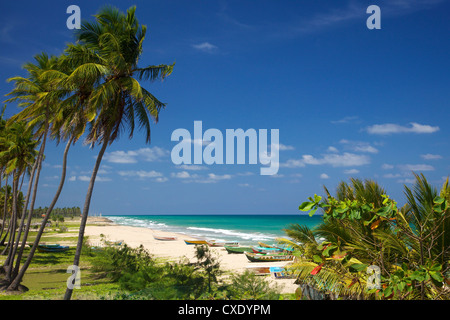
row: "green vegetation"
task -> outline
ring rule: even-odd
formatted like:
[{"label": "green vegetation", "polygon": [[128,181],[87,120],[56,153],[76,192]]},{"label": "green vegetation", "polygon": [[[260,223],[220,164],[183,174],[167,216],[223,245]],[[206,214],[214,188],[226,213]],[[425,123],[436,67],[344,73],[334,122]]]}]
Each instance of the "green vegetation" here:
[{"label": "green vegetation", "polygon": [[[65,207],[63,208],[53,208],[50,213],[51,217],[52,216],[64,217],[72,219],[81,215],[81,210],[79,207],[75,207],[67,208],[69,207]],[[33,214],[33,218],[39,218],[43,216],[48,211],[48,207],[43,207],[45,208],[38,207],[40,208],[35,208],[32,214]]]},{"label": "green vegetation", "polygon": [[326,199],[316,195],[300,205],[299,209],[313,214],[319,209],[323,211],[323,223],[313,230],[301,225],[291,225],[285,232],[296,241],[282,240],[295,247],[298,258],[290,270],[297,274],[303,297],[329,299],[446,299],[450,299],[450,190],[447,179],[440,191],[430,185],[423,175],[415,175],[416,181],[413,188],[405,187],[407,202],[402,208],[397,208],[397,203],[388,197],[383,189],[375,181],[352,179],[350,185],[344,182],[340,184],[334,198],[325,187]]},{"label": "green vegetation", "polygon": [[103,250],[89,252],[92,256],[92,271],[119,284],[119,291],[112,297],[116,299],[137,300],[181,299],[185,300],[193,299],[279,299],[281,296],[276,287],[271,287],[267,281],[249,272],[238,275],[233,275],[227,280],[220,280],[219,276],[223,273],[217,260],[206,245],[196,246],[196,262],[192,263],[184,259],[177,262],[165,262],[152,258],[143,247],[133,248],[124,245],[120,247],[108,247]]}]

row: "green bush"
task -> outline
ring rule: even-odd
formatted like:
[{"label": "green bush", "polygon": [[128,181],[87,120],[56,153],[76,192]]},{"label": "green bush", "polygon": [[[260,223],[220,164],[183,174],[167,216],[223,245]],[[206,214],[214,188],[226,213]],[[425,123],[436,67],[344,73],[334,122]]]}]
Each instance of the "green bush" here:
[{"label": "green bush", "polygon": [[265,280],[265,278],[257,275],[250,271],[246,270],[244,273],[238,274],[234,274],[231,278],[231,283],[228,287],[229,298],[235,300],[278,300],[280,296],[279,288],[270,286],[269,282]]}]

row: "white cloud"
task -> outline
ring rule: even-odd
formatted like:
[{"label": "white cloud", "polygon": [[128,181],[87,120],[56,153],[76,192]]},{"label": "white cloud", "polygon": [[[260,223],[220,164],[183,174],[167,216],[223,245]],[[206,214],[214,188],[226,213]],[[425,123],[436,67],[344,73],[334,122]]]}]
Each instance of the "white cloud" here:
[{"label": "white cloud", "polygon": [[338,149],[336,147],[330,146],[327,148],[328,153],[329,152],[337,153],[338,151]]},{"label": "white cloud", "polygon": [[[95,182],[106,182],[111,181],[113,180],[109,178],[105,178],[100,176],[96,176]],[[81,175],[83,176],[78,176],[78,180],[88,182],[90,181],[91,177],[89,176]],[[73,181],[75,180],[70,180]]]},{"label": "white cloud", "polygon": [[112,151],[114,152],[106,153],[104,156],[105,161],[113,163],[122,163],[124,164],[135,163],[137,162],[136,158],[137,154],[135,151]]},{"label": "white cloud", "polygon": [[159,177],[154,180],[157,182],[164,182],[168,181],[168,178],[164,177]]},{"label": "white cloud", "polygon": [[345,170],[344,173],[347,174],[358,174],[359,172],[359,170],[355,169],[348,169],[350,170]]},{"label": "white cloud", "polygon": [[209,53],[215,52],[218,48],[218,47],[208,42],[202,42],[204,43],[196,44],[192,45],[192,47],[200,51],[206,52]]},{"label": "white cloud", "polygon": [[105,153],[104,157],[105,161],[112,163],[119,163],[126,164],[137,163],[139,159],[148,162],[152,162],[157,161],[164,157],[169,155],[170,153],[169,151],[159,147],[155,147],[149,148],[143,148],[136,150],[124,151],[118,150],[120,151],[114,151],[109,153]]},{"label": "white cloud", "polygon": [[373,153],[378,153],[378,149],[377,149],[366,142],[356,141],[352,141],[344,139],[343,139],[339,142],[349,147],[352,151],[356,152]]},{"label": "white cloud", "polygon": [[190,178],[195,178],[199,176],[197,175],[191,175],[189,172],[185,171],[181,171],[183,172],[172,173],[171,176],[175,178],[185,179]]},{"label": "white cloud", "polygon": [[435,170],[433,166],[425,164],[406,164],[402,165],[398,165],[399,168],[404,171],[431,171]]},{"label": "white cloud", "polygon": [[227,174],[222,175],[218,175],[211,173],[209,175],[208,173],[208,178],[214,180],[226,180],[231,179],[231,175]]},{"label": "white cloud", "polygon": [[137,177],[141,179],[152,178],[163,177],[163,174],[159,172],[152,170],[153,171],[135,170],[132,170],[128,171],[120,171],[117,173],[121,176],[126,177]]},{"label": "white cloud", "polygon": [[383,170],[389,170],[394,168],[394,166],[389,164],[383,164],[382,167]]},{"label": "white cloud", "polygon": [[67,180],[72,181],[76,181],[76,176],[72,176]]},{"label": "white cloud", "polygon": [[305,165],[302,160],[296,159],[289,159],[284,163],[280,163],[280,167],[294,168],[301,167],[305,167]]},{"label": "white cloud", "polygon": [[311,155],[303,155],[301,159],[290,159],[285,162],[280,164],[280,167],[295,168],[299,167],[303,167],[306,165],[330,165],[334,167],[343,167],[360,166],[365,165],[370,163],[370,158],[367,156],[344,152],[346,153],[340,154],[335,153],[331,154],[326,154],[321,158],[317,158]]},{"label": "white cloud", "polygon": [[421,157],[426,160],[435,160],[442,159],[442,156],[441,155],[433,154],[422,154]]},{"label": "white cloud", "polygon": [[182,181],[186,183],[216,183],[223,180],[228,180],[232,178],[232,176],[228,174],[221,175],[217,175],[212,173],[210,173],[206,176],[201,176],[197,174],[192,175],[185,171],[184,172],[174,173],[172,173],[172,176],[178,178],[183,179]]},{"label": "white cloud", "polygon": [[331,121],[331,123],[336,124],[344,124],[358,121],[359,119],[359,117],[357,116],[347,116],[339,120]]},{"label": "white cloud", "polygon": [[351,153],[345,153],[341,154],[326,154],[321,158],[316,158],[311,155],[303,155],[302,160],[305,164],[314,165],[330,165],[334,167],[338,167],[345,166],[343,167],[354,166],[359,166],[371,163],[370,162],[370,158],[365,155],[359,155]]},{"label": "white cloud", "polygon": [[405,133],[416,133],[418,134],[433,133],[441,129],[437,126],[424,125],[413,122],[411,122],[409,127],[403,126],[396,124],[389,123],[385,124],[378,124],[371,126],[367,127],[367,132],[370,134],[386,135],[390,134]]},{"label": "white cloud", "polygon": [[321,180],[322,179],[329,179],[330,178],[327,174],[323,173],[320,175]]},{"label": "white cloud", "polygon": [[138,150],[137,151],[138,156],[142,158],[144,160],[142,161],[152,162],[157,161],[164,157],[169,155],[170,153],[169,151],[159,147],[156,146],[151,148],[147,147],[148,148],[142,148]]},{"label": "white cloud", "polygon": [[403,176],[397,173],[397,174],[388,173],[390,174],[386,174],[382,176],[385,178],[398,178]]},{"label": "white cloud", "polygon": [[202,170],[206,170],[209,169],[205,166],[195,165],[188,165],[184,164],[182,165],[176,166],[176,168],[185,170],[198,171]]},{"label": "white cloud", "polygon": [[401,179],[397,180],[398,183],[411,184],[415,183],[415,179],[409,178],[404,178],[406,179]]}]

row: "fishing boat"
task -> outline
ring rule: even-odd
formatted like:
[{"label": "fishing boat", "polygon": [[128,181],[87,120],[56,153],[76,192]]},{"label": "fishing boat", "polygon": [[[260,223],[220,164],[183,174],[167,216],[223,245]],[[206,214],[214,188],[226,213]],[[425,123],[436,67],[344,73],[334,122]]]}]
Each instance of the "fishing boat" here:
[{"label": "fishing boat", "polygon": [[229,254],[241,254],[245,252],[252,252],[252,248],[251,247],[239,246],[230,246],[224,245],[225,248]]},{"label": "fishing boat", "polygon": [[289,261],[293,260],[294,256],[289,254],[280,253],[276,254],[260,254],[256,253],[244,252],[249,261],[254,262],[268,262],[285,261]]},{"label": "fishing boat", "polygon": [[60,252],[67,251],[69,248],[69,246],[62,246],[58,244],[39,244],[37,248],[38,251],[41,252]]},{"label": "fishing boat", "polygon": [[215,241],[207,241],[207,244],[211,247],[224,247],[225,245],[230,246],[237,246],[240,244],[237,242],[233,242]]},{"label": "fishing boat", "polygon": [[283,245],[272,245],[266,244],[262,242],[258,242],[259,246],[259,247],[268,248],[268,249],[272,248],[281,250],[286,251],[292,252],[294,248]]},{"label": "fishing boat", "polygon": [[251,272],[252,272],[257,275],[269,275],[270,273],[270,267],[268,266],[247,266],[246,269]]},{"label": "fishing boat", "polygon": [[258,245],[261,247],[270,248],[274,248],[274,246],[261,242],[258,242]]},{"label": "fishing boat", "polygon": [[160,236],[155,236],[155,235],[153,236],[155,240],[166,241],[173,241],[177,240],[177,237]]},{"label": "fishing boat", "polygon": [[260,247],[256,246],[252,246],[252,251],[255,253],[260,253],[264,254],[271,253],[281,252],[282,250],[283,249],[276,248]]},{"label": "fishing boat", "polygon": [[184,242],[188,245],[196,245],[207,244],[209,243],[205,240],[184,240]]},{"label": "fishing boat", "polygon": [[284,267],[270,267],[269,270],[273,277],[277,279],[291,279],[295,278],[295,275],[293,274],[289,274]]}]

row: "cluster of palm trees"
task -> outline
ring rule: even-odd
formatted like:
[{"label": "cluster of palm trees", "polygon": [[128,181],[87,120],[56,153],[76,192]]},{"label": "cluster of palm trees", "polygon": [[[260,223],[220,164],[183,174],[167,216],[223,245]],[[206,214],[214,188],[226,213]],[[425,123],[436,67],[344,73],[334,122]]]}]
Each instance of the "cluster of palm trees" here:
[{"label": "cluster of palm trees", "polygon": [[[76,253],[73,264],[79,266],[82,243],[95,179],[105,150],[112,143],[125,131],[132,137],[136,126],[144,131],[146,142],[150,142],[150,124],[152,119],[157,123],[159,111],[166,106],[142,86],[139,81],[152,81],[165,79],[172,72],[174,65],[153,65],[145,67],[138,66],[146,33],[146,26],[139,23],[135,15],[136,10],[133,6],[124,13],[113,7],[104,7],[96,14],[93,22],[85,21],[76,33],[76,43],[67,45],[62,56],[49,56],[43,52],[34,57],[35,61],[24,65],[26,76],[7,79],[15,85],[6,103],[16,102],[23,110],[1,123],[2,135],[0,155],[2,179],[11,176],[13,201],[10,224],[11,238],[8,258],[4,266],[5,276],[1,286],[9,290],[17,290],[32,259],[50,214],[56,203],[64,185],[66,171],[67,157],[70,147],[83,137],[92,149],[97,144],[101,146],[92,173],[83,208]],[[57,191],[43,218],[41,226],[25,262],[20,269],[20,263],[26,242],[31,221],[46,144],[49,139],[66,144],[63,154],[61,178]],[[21,216],[19,212],[18,199],[19,181],[25,174],[29,174],[28,186]],[[65,299],[71,299],[72,289],[67,289]],[[17,226],[19,215],[21,217],[19,229]]]},{"label": "cluster of palm trees", "polygon": [[440,190],[432,186],[423,175],[415,174],[415,182],[412,188],[404,185],[404,193],[407,200],[404,206],[397,208],[396,202],[386,197],[386,191],[374,181],[369,180],[351,179],[351,183],[340,182],[334,197],[325,187],[326,199],[314,199],[301,205],[300,209],[323,209],[324,218],[322,223],[313,229],[300,225],[290,225],[285,231],[290,238],[282,241],[298,248],[299,257],[291,269],[298,275],[298,282],[307,298],[320,299],[450,299],[450,190],[447,178]]}]

